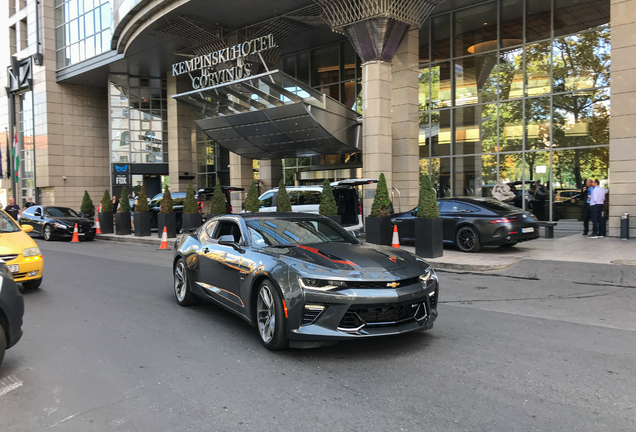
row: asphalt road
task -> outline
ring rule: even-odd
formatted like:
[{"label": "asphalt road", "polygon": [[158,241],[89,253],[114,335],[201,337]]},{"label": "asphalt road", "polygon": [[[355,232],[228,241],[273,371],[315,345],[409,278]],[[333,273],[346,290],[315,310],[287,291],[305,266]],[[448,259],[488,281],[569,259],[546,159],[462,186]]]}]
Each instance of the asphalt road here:
[{"label": "asphalt road", "polygon": [[[213,305],[179,308],[174,299],[170,267],[171,254],[146,246],[99,241],[83,244],[39,242],[45,257],[45,281],[40,290],[25,293],[26,309],[23,340],[8,352],[0,369],[0,431],[278,431],[282,430],[377,431],[636,431],[636,306],[636,282],[586,284],[555,266],[533,272],[512,270],[505,276],[440,273],[442,287],[439,319],[432,331],[388,339],[353,342],[318,349],[269,352],[259,344],[255,330],[236,317]],[[590,280],[580,271],[581,281]]]}]

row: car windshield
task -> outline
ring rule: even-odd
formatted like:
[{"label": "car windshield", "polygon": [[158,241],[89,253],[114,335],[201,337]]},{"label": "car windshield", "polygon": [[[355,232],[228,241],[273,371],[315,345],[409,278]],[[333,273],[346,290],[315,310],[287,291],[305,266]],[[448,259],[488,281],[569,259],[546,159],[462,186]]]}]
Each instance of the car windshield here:
[{"label": "car windshield", "polygon": [[479,202],[480,205],[490,210],[499,211],[516,211],[520,210],[519,208],[506,203],[494,200],[485,200]]},{"label": "car windshield", "polygon": [[69,208],[59,207],[47,207],[45,210],[45,214],[51,217],[80,217],[78,213],[77,213],[73,210]]},{"label": "car windshield", "polygon": [[11,233],[15,232],[20,231],[20,227],[16,223],[8,214],[3,211],[0,211],[0,233]]},{"label": "car windshield", "polygon": [[246,219],[246,224],[253,243],[257,247],[264,247],[307,244],[334,242],[340,242],[358,244],[358,240],[330,219],[310,218],[256,218],[254,219]]}]

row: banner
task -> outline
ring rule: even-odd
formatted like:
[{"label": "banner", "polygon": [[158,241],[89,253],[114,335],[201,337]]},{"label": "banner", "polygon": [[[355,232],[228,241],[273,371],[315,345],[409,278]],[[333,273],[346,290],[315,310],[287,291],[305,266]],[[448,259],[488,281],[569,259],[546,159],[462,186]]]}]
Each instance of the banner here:
[{"label": "banner", "polygon": [[19,152],[17,135],[17,131],[14,135],[14,139],[13,154],[12,154],[14,162],[14,180],[17,184],[19,181],[19,167],[20,163]]}]

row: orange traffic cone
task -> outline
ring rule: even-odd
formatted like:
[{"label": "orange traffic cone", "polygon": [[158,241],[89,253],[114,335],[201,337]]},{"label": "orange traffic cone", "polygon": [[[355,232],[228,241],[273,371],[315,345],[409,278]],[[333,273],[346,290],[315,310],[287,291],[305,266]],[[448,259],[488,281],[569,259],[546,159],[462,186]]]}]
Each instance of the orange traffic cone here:
[{"label": "orange traffic cone", "polygon": [[71,242],[74,242],[79,243],[78,227],[76,222],[74,228],[74,229]]},{"label": "orange traffic cone", "polygon": [[397,225],[394,225],[393,235],[392,240],[392,247],[396,248],[400,248],[399,240],[398,231]]},{"label": "orange traffic cone", "polygon": [[99,216],[96,220],[96,234],[102,234],[99,221]]},{"label": "orange traffic cone", "polygon": [[163,229],[161,244],[159,249],[167,250],[168,249],[167,236],[167,228],[168,227],[164,226],[164,231]]}]

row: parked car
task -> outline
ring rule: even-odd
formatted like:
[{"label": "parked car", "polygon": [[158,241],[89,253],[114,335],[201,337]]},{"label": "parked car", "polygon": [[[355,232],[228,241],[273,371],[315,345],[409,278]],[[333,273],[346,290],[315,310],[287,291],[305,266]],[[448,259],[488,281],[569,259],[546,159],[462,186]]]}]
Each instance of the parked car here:
[{"label": "parked car", "polygon": [[[211,199],[214,192],[214,187],[208,188],[199,189],[197,193],[197,200],[199,204],[199,208],[202,209],[202,214],[207,214],[209,211],[209,203]],[[221,186],[221,189],[225,196],[226,200],[226,213],[229,214],[233,213],[233,208],[231,204],[231,193],[234,192],[244,191],[244,188],[228,186]]]},{"label": "parked car", "polygon": [[[539,237],[539,224],[537,218],[529,212],[491,198],[444,198],[438,200],[440,216],[443,220],[443,238],[445,243],[456,245],[461,250],[465,252],[477,252],[484,246],[492,246],[511,247],[521,242],[535,239]],[[400,240],[414,240],[414,220],[417,216],[417,208],[410,211],[392,215],[392,224],[397,225]]]},{"label": "parked car", "polygon": [[33,230],[32,226],[26,225],[21,227],[4,211],[0,210],[0,259],[6,264],[8,271],[12,273],[14,281],[22,284],[25,289],[37,289],[41,284],[43,276],[43,259],[41,251],[35,242],[27,233]]},{"label": "parked car", "polygon": [[317,343],[392,335],[431,328],[437,316],[438,280],[434,270],[426,261],[403,250],[387,247],[372,248],[361,244],[355,237],[327,217],[301,213],[246,213],[238,215],[223,215],[212,218],[194,232],[179,235],[176,240],[173,263],[174,289],[177,302],[183,306],[192,305],[202,299],[212,301],[234,313],[257,328],[261,342],[267,349],[283,349],[291,342],[291,346],[302,346],[303,342]]},{"label": "parked car", "polygon": [[78,232],[80,240],[92,241],[95,237],[96,233],[95,222],[79,215],[75,210],[66,207],[52,206],[41,206],[40,205],[30,207],[24,210],[19,223],[24,226],[29,225],[33,227],[33,232],[48,241],[58,238],[70,240],[73,234],[75,223],[78,227]]},{"label": "parked car", "polygon": [[564,189],[562,190],[555,190],[554,201],[557,202],[564,202],[569,201],[567,202],[574,203],[580,200],[580,191],[572,189]]},{"label": "parked car", "polygon": [[[341,217],[341,224],[346,230],[351,231],[362,230],[363,226],[362,205],[356,187],[365,184],[377,183],[376,179],[348,179],[331,183],[335,199],[338,207],[338,213]],[[322,185],[311,185],[309,186],[292,186],[286,187],[292,207],[292,212],[301,212],[306,213],[319,214],[320,198],[322,191]],[[259,212],[276,212],[276,201],[278,193],[278,188],[274,188],[262,194],[259,198],[261,205]]]},{"label": "parked car", "polygon": [[23,298],[12,275],[4,261],[0,260],[0,364],[2,364],[6,350],[14,346],[20,339],[22,335],[22,325],[24,309]]}]

